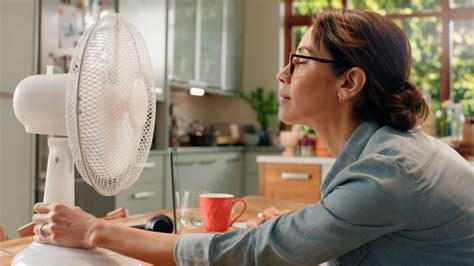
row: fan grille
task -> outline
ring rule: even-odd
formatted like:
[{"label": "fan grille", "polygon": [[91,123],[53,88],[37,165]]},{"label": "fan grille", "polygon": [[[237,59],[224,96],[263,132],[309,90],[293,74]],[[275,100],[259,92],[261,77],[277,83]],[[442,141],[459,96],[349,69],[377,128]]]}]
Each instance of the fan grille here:
[{"label": "fan grille", "polygon": [[[79,41],[70,69],[71,78],[67,88],[66,99],[66,121],[70,148],[77,168],[84,180],[102,195],[114,195],[133,184],[140,175],[146,162],[151,144],[155,120],[155,111],[156,105],[153,81],[153,71],[146,47],[142,37],[135,27],[127,22],[117,14],[111,14],[102,18],[85,32]],[[143,105],[144,124],[137,125],[134,121],[131,112],[132,105]],[[133,101],[132,93],[139,89],[145,89],[143,101]],[[138,81],[142,81],[145,88],[133,86]]]}]

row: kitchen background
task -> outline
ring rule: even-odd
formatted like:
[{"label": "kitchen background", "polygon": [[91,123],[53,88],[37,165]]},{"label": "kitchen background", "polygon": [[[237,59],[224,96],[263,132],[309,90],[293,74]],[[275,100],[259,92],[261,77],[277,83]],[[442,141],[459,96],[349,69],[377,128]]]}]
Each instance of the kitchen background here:
[{"label": "kitchen background", "polygon": [[[139,29],[147,44],[154,68],[157,103],[157,118],[154,143],[146,168],[136,184],[114,197],[101,197],[77,175],[76,180],[76,204],[99,217],[118,207],[127,207],[131,214],[170,207],[170,171],[167,147],[177,145],[181,146],[177,163],[181,188],[233,193],[237,196],[257,194],[262,191],[256,159],[259,155],[281,155],[279,134],[281,130],[290,129],[278,121],[277,116],[271,118],[269,129],[273,145],[266,147],[256,146],[260,127],[254,112],[239,95],[262,87],[266,93],[277,92],[279,87],[275,76],[287,57],[289,50],[294,49],[310,21],[309,15],[315,10],[330,7],[341,8],[345,6],[368,8],[390,16],[405,29],[412,42],[415,63],[414,80],[424,88],[431,88],[427,94],[437,111],[424,127],[429,133],[443,137],[448,134],[447,120],[454,116],[441,107],[441,101],[448,99],[451,85],[451,100],[464,102],[466,123],[463,134],[470,138],[474,132],[468,118],[474,111],[474,35],[474,0],[433,1],[429,0],[372,1],[288,0],[0,0],[0,224],[4,225],[11,237],[15,237],[17,228],[31,220],[33,202],[41,201],[48,153],[46,136],[27,135],[13,113],[12,100],[14,90],[20,80],[32,74],[45,73],[45,65],[55,65],[55,73],[66,72],[77,39],[86,27],[107,13],[118,11]],[[311,174],[323,178],[332,165],[334,158],[323,158],[316,168],[311,165]],[[301,150],[307,155],[328,155],[314,140],[306,140],[310,148]],[[468,141],[456,142],[457,148],[467,156],[474,153]],[[190,95],[189,88],[203,89],[206,93],[202,97]],[[427,26],[417,36],[409,26],[413,24]],[[440,47],[450,46],[455,48],[451,54],[446,55]],[[287,134],[281,140],[291,146],[294,138]],[[446,56],[451,57],[453,64],[446,68]],[[214,138],[199,138],[198,134],[208,134]],[[311,136],[310,129],[298,130]],[[451,32],[447,31],[446,25],[450,25]]]}]

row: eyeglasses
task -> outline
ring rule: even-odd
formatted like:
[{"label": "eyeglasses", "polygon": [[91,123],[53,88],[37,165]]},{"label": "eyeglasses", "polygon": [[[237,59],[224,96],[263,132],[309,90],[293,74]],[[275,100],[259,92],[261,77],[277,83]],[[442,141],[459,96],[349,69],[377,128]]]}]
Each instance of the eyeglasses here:
[{"label": "eyeglasses", "polygon": [[334,60],[324,59],[316,57],[307,56],[293,53],[290,53],[289,61],[290,65],[290,76],[292,75],[295,69],[295,64],[293,63],[293,59],[294,57],[306,59],[316,61],[323,63],[328,63],[337,64],[338,62]]}]

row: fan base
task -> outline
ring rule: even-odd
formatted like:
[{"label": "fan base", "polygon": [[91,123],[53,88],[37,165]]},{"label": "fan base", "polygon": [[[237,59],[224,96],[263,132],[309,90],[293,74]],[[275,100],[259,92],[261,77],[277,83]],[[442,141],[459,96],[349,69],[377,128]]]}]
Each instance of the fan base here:
[{"label": "fan base", "polygon": [[33,242],[28,248],[26,248],[17,254],[12,262],[12,266],[35,265],[48,265],[52,266],[75,265],[87,266],[91,265],[144,265],[143,262],[133,259],[105,249],[92,249],[92,250],[72,248],[41,244]]}]

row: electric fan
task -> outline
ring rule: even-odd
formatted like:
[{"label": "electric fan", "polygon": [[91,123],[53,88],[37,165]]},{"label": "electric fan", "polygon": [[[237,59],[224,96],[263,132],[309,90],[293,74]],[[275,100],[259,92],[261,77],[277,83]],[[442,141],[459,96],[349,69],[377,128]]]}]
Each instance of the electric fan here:
[{"label": "electric fan", "polygon": [[[74,207],[74,162],[82,178],[98,192],[103,195],[114,195],[133,184],[140,175],[148,157],[154,128],[156,106],[151,63],[143,38],[133,25],[127,22],[119,14],[111,14],[104,17],[85,31],[79,41],[72,59],[68,74],[51,74],[30,76],[21,81],[17,87],[13,98],[14,110],[18,120],[24,125],[26,132],[54,136],[48,139],[49,153],[46,178],[44,202],[59,203]],[[140,262],[103,249],[85,250],[33,243],[30,247],[19,253],[13,261],[13,265],[66,265],[72,263],[82,265],[125,264],[139,264]]]}]

